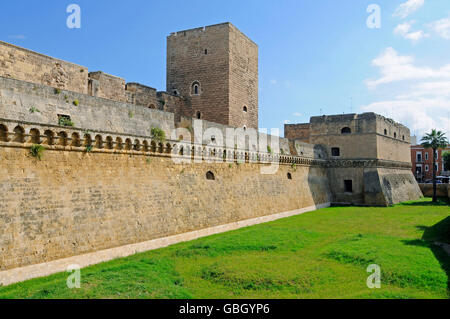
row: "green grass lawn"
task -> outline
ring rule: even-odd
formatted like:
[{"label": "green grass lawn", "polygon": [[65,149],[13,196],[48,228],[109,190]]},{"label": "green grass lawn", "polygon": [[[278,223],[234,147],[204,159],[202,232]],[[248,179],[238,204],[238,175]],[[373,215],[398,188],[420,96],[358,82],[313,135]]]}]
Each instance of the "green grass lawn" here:
[{"label": "green grass lawn", "polygon": [[[420,201],[405,203],[387,208],[338,207],[324,209],[269,223],[246,228],[124,258],[82,269],[81,274],[81,289],[67,289],[66,284],[67,272],[0,288],[0,298],[449,298],[450,257],[440,248],[431,243],[437,241],[450,243],[450,209],[447,202],[433,206],[428,198]],[[369,274],[366,270],[369,264],[378,264],[381,268],[381,289],[369,289],[365,283]]]}]

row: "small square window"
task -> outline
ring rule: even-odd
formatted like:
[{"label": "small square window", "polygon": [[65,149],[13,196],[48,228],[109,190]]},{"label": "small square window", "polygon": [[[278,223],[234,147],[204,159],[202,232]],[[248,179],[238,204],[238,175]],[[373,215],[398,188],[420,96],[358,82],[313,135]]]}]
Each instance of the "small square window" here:
[{"label": "small square window", "polygon": [[338,148],[332,148],[331,150],[332,156],[340,156],[340,149]]}]

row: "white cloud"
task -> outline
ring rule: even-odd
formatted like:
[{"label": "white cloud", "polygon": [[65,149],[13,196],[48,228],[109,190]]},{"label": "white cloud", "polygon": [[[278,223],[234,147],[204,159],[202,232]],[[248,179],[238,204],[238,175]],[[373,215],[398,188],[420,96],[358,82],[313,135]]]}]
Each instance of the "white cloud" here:
[{"label": "white cloud", "polygon": [[273,79],[271,81],[270,79],[270,83],[273,85],[276,85],[277,84],[277,80]]},{"label": "white cloud", "polygon": [[393,16],[396,17],[405,18],[419,9],[424,5],[425,1],[426,0],[408,0],[400,5],[395,11]]},{"label": "white cloud", "polygon": [[429,27],[439,36],[444,39],[450,40],[450,18],[445,18],[447,19],[442,19],[428,24],[428,28]]},{"label": "white cloud", "polygon": [[399,122],[409,127],[411,131],[411,134],[417,134],[419,137],[435,128],[447,133],[449,123],[447,119],[447,113],[450,108],[450,99],[446,99],[439,97],[435,98],[403,99],[398,100],[394,99],[372,103],[361,107],[362,111],[367,112],[375,112],[390,117]]},{"label": "white cloud", "polygon": [[381,74],[380,78],[376,80],[370,79],[365,80],[366,85],[370,88],[374,88],[381,84],[407,80],[428,79],[439,78],[450,79],[450,64],[446,65],[439,69],[433,69],[429,67],[420,67],[414,65],[414,57],[410,56],[401,56],[391,47],[389,47],[379,56],[372,61],[372,65],[379,68]]},{"label": "white cloud", "polygon": [[289,124],[292,122],[289,120],[284,120],[283,123],[285,124]]},{"label": "white cloud", "polygon": [[394,30],[394,34],[398,34],[403,36],[403,35],[407,34],[410,30],[414,21],[409,21],[411,22],[406,22],[398,25]]},{"label": "white cloud", "polygon": [[416,42],[417,42],[423,38],[430,36],[423,31],[424,30],[419,30],[414,32],[410,32],[413,24],[416,22],[414,21],[410,21],[398,25],[394,30],[394,34],[399,35],[406,39],[410,40],[415,43]]},{"label": "white cloud", "polygon": [[398,95],[396,99],[405,99],[421,97],[433,97],[437,96],[446,97],[450,97],[450,81],[435,81],[431,82],[423,82],[413,85],[411,91],[405,94]]},{"label": "white cloud", "polygon": [[294,115],[293,116],[299,117],[303,116],[303,114],[296,112],[292,114]]},{"label": "white cloud", "polygon": [[[386,90],[390,90],[392,97],[387,97],[381,100],[361,107],[361,110],[365,112],[372,111],[390,117],[408,126],[413,134],[417,134],[420,136],[434,128],[447,132],[450,124],[448,121],[447,116],[450,109],[450,64],[435,69],[425,66],[416,66],[413,56],[401,56],[392,48],[387,48],[381,55],[372,61],[372,65],[380,69],[381,76],[378,80],[366,80],[366,83],[369,88],[375,89],[379,84],[392,83]],[[399,86],[393,83],[398,82]]]}]

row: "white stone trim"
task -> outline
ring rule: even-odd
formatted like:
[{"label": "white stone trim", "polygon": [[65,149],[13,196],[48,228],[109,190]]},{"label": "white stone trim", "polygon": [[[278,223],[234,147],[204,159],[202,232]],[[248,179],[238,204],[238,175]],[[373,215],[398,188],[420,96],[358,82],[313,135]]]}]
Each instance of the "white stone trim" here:
[{"label": "white stone trim", "polygon": [[323,208],[329,207],[332,204],[328,202],[299,209],[245,220],[199,230],[172,236],[165,237],[144,242],[117,247],[77,256],[52,261],[45,263],[27,266],[8,270],[0,272],[0,285],[4,286],[23,281],[39,277],[44,277],[53,274],[66,271],[69,265],[77,265],[83,268],[92,265],[131,255],[169,246],[177,243],[189,241],[202,237],[234,230],[241,228],[268,222],[301,214]]}]

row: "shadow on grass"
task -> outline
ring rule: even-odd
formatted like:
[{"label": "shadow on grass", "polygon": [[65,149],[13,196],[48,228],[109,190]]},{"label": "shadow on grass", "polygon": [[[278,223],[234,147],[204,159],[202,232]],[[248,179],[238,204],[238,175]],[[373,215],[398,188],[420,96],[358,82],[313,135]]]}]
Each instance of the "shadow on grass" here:
[{"label": "shadow on grass", "polygon": [[408,245],[412,245],[424,247],[429,247],[432,251],[436,258],[439,262],[442,268],[446,272],[447,278],[447,289],[450,297],[450,256],[443,248],[436,245],[435,243],[438,242],[450,244],[450,216],[434,225],[429,227],[421,225],[415,226],[419,229],[424,231],[422,238],[422,240],[412,240],[404,241],[404,243]]},{"label": "shadow on grass", "polygon": [[450,199],[446,198],[438,198],[438,202],[434,203],[430,200],[431,201],[419,201],[407,202],[401,203],[401,205],[408,206],[449,206],[450,204]]}]

